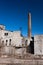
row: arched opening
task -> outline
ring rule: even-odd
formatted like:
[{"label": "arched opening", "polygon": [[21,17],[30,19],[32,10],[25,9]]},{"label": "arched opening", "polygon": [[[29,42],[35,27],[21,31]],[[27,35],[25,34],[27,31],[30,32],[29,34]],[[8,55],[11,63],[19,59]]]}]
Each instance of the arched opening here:
[{"label": "arched opening", "polygon": [[11,45],[11,38],[9,41],[9,45]]},{"label": "arched opening", "polygon": [[8,40],[6,40],[6,45],[7,47]]}]

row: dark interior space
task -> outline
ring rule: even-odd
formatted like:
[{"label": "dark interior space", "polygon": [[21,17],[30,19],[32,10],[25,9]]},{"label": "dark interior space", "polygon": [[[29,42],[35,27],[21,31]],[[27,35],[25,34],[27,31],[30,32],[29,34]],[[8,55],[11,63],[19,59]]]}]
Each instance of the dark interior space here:
[{"label": "dark interior space", "polygon": [[34,54],[34,37],[32,37],[32,41],[30,41],[30,43],[31,53]]},{"label": "dark interior space", "polygon": [[32,41],[30,41],[30,44],[27,48],[27,52],[32,53],[30,54],[34,54],[34,37],[32,37]]}]

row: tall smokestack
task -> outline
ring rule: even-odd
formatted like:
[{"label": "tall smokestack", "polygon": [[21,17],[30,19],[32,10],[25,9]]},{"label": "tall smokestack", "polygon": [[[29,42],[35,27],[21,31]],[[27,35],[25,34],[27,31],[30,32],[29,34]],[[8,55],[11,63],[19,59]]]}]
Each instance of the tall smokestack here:
[{"label": "tall smokestack", "polygon": [[31,13],[29,13],[28,16],[28,37],[30,40],[31,36]]}]

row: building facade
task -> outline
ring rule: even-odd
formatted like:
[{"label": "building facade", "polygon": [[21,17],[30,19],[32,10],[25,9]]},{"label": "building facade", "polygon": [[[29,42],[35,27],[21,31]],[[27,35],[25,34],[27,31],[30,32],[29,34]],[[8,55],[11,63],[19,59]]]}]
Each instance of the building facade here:
[{"label": "building facade", "polygon": [[[10,32],[12,31],[8,31],[4,28],[6,27],[2,25],[0,25],[0,41],[1,53],[4,54],[15,54],[13,53],[18,54],[20,53],[21,55],[23,51],[25,54],[26,50],[26,48],[22,48],[22,47],[26,47],[24,46],[29,45],[30,41],[29,39],[22,36],[21,35],[21,31],[16,31]],[[16,47],[18,48],[15,48]],[[25,52],[24,52],[24,51],[25,51]]]}]

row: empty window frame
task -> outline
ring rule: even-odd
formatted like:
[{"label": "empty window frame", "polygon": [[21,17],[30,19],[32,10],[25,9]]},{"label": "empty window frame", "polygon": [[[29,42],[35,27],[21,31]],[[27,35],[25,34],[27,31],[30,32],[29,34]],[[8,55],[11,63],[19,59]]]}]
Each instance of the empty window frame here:
[{"label": "empty window frame", "polygon": [[6,46],[8,41],[9,40],[6,40]]},{"label": "empty window frame", "polygon": [[2,46],[4,46],[4,39],[2,42]]},{"label": "empty window frame", "polygon": [[5,36],[8,36],[8,33],[4,33]]},{"label": "empty window frame", "polygon": [[11,45],[11,39],[9,39],[9,45]]}]

